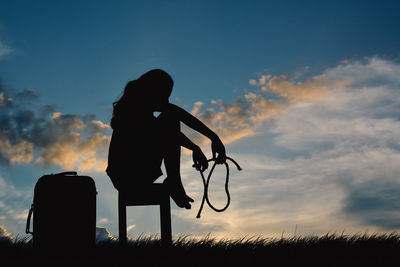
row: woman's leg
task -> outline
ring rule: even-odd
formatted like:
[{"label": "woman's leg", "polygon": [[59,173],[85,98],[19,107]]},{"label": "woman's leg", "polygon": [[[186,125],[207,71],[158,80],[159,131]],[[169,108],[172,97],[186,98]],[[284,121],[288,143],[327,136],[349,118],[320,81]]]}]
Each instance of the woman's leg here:
[{"label": "woman's leg", "polygon": [[193,202],[193,199],[187,196],[182,183],[180,172],[181,144],[180,146],[180,122],[172,117],[167,113],[160,115],[158,119],[162,130],[160,133],[164,136],[162,137],[163,157],[165,166],[167,174],[167,177],[164,183],[167,187],[171,196],[175,202],[179,207],[184,207],[188,209],[191,207],[189,202]]}]

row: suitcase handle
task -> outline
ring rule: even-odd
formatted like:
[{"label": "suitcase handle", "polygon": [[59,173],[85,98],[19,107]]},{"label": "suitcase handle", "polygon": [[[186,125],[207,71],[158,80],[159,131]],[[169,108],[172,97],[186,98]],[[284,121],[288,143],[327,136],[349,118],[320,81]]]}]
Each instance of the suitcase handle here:
[{"label": "suitcase handle", "polygon": [[75,171],[64,171],[66,172],[61,172],[54,175],[69,176],[76,176],[77,174],[77,172]]},{"label": "suitcase handle", "polygon": [[28,218],[27,216],[26,230],[26,234],[32,234],[33,236],[33,232],[30,231],[30,223],[34,208],[33,202],[29,211]]}]

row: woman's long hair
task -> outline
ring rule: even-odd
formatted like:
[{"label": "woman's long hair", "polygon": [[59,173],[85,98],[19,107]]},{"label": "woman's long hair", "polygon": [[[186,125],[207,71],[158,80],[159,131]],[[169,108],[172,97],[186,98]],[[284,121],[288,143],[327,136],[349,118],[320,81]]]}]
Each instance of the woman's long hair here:
[{"label": "woman's long hair", "polygon": [[128,121],[131,117],[133,112],[139,113],[138,116],[140,116],[140,111],[147,110],[153,101],[160,97],[168,97],[171,93],[174,82],[170,75],[161,69],[154,69],[145,73],[136,80],[129,81],[125,87],[123,94],[117,101],[113,102],[113,112],[111,122],[111,126],[114,130],[121,127],[129,125]]}]

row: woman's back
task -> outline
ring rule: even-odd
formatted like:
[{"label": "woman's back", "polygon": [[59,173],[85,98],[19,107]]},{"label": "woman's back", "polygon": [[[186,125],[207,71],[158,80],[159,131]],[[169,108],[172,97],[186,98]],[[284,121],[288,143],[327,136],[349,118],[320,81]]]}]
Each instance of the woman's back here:
[{"label": "woman's back", "polygon": [[157,149],[159,140],[156,135],[161,130],[157,128],[156,118],[151,117],[144,118],[141,117],[130,120],[132,123],[114,129],[113,132],[109,149],[107,173],[111,178],[115,187],[119,189],[121,184],[131,183],[139,184],[152,182],[162,174],[160,167],[162,159]]}]

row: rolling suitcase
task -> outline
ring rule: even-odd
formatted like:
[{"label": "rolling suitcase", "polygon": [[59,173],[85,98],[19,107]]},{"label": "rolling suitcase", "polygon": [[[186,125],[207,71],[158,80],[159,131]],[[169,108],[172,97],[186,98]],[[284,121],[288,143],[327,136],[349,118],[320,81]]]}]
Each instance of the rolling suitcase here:
[{"label": "rolling suitcase", "polygon": [[[78,249],[90,248],[95,245],[96,227],[96,189],[94,181],[90,176],[78,176],[76,172],[64,172],[62,173],[46,175],[39,178],[35,186],[34,191],[33,203],[28,215],[26,229],[26,233],[31,233],[33,236],[33,248],[49,248]],[[33,232],[30,231],[30,221],[33,213]]]}]

